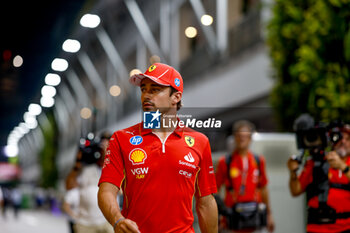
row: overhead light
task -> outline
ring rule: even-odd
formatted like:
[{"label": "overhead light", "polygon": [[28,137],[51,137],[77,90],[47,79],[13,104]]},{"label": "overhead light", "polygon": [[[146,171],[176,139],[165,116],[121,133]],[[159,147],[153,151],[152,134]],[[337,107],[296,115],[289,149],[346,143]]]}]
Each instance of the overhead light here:
[{"label": "overhead light", "polygon": [[80,116],[84,119],[89,119],[91,117],[92,113],[92,112],[89,108],[85,107],[83,108],[82,108],[80,112]]},{"label": "overhead light", "polygon": [[100,24],[100,20],[101,21],[99,16],[92,14],[85,14],[80,20],[80,24],[84,27],[91,28],[95,28]]},{"label": "overhead light", "polygon": [[143,73],[138,69],[134,69],[130,71],[129,75],[130,77],[136,74],[138,74]]},{"label": "overhead light", "polygon": [[35,116],[40,115],[40,114],[42,111],[42,109],[40,105],[38,104],[30,104],[28,108],[28,112],[32,115]]},{"label": "overhead light", "polygon": [[56,95],[56,91],[55,87],[46,85],[42,87],[41,92],[42,96],[45,97],[51,97],[51,98],[55,96]]},{"label": "overhead light", "polygon": [[17,145],[19,140],[20,139],[13,136],[12,137],[8,137],[7,144],[10,145]]},{"label": "overhead light", "polygon": [[17,130],[17,132],[21,134],[19,135],[23,135],[22,136],[28,133],[29,131],[28,127],[17,126],[19,127],[15,129]]},{"label": "overhead light", "polygon": [[185,33],[186,37],[191,38],[192,38],[196,37],[197,33],[197,29],[194,27],[190,26],[191,27],[188,27],[185,29]]},{"label": "overhead light", "polygon": [[[21,122],[19,125],[19,128],[24,131],[21,131],[25,133],[23,134],[27,134],[29,131],[29,129],[27,125],[27,121],[26,123]],[[32,124],[35,120],[36,121],[35,117],[33,122],[32,120]]]},{"label": "overhead light", "polygon": [[46,107],[48,108],[53,106],[55,102],[55,100],[51,97],[47,97],[43,96],[42,98],[41,96],[40,103],[42,107]]},{"label": "overhead light", "polygon": [[26,126],[30,129],[35,129],[38,125],[38,123],[36,119],[35,121],[30,123],[26,123]]},{"label": "overhead light", "polygon": [[112,96],[116,96],[115,97],[120,95],[121,91],[120,87],[116,85],[114,85],[110,87],[109,91]]},{"label": "overhead light", "polygon": [[65,71],[68,67],[68,62],[64,59],[59,58],[55,58],[52,62],[51,64],[51,68],[56,71]]},{"label": "overhead light", "polygon": [[23,135],[14,130],[12,131],[11,132],[8,137],[8,141],[10,140],[14,140],[18,141]]},{"label": "overhead light", "polygon": [[67,52],[74,53],[78,52],[80,50],[81,46],[80,42],[78,40],[68,39],[63,43],[62,48],[63,50]]},{"label": "overhead light", "polygon": [[45,84],[48,85],[52,86],[56,86],[60,84],[61,80],[60,76],[58,74],[50,73],[46,75],[45,78]]},{"label": "overhead light", "polygon": [[18,126],[14,128],[13,132],[16,134],[20,137],[22,137],[24,134],[22,129],[20,129],[22,128]]},{"label": "overhead light", "polygon": [[14,145],[8,145],[4,147],[6,148],[5,149],[4,151],[6,156],[9,157],[16,157],[18,153],[18,147]]},{"label": "overhead light", "polygon": [[26,123],[30,123],[34,121],[36,121],[36,120],[35,116],[32,115],[28,112],[26,112],[23,117],[23,118],[25,122]]},{"label": "overhead light", "polygon": [[13,61],[13,65],[14,67],[18,67],[22,66],[23,62],[23,58],[20,56],[18,55],[14,57]]},{"label": "overhead light", "polygon": [[213,22],[213,17],[209,15],[206,14],[202,16],[201,19],[201,23],[206,26],[208,26],[212,24]]},{"label": "overhead light", "polygon": [[151,64],[158,63],[161,61],[160,57],[157,55],[152,55],[149,60]]}]

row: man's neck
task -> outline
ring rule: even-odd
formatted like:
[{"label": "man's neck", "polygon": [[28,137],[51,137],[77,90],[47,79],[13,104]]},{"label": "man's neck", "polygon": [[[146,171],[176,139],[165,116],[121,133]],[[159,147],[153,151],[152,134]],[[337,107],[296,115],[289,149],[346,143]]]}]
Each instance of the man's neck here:
[{"label": "man's neck", "polygon": [[[152,132],[156,134],[164,141],[167,136],[169,135],[177,128],[178,120],[176,116],[176,110],[175,112],[171,111],[165,113],[162,113],[161,119],[161,127],[158,129],[152,129]],[[163,124],[164,122],[164,126]]]},{"label": "man's neck", "polygon": [[236,148],[235,150],[237,154],[238,154],[242,157],[244,157],[248,155],[248,149],[238,149]]}]

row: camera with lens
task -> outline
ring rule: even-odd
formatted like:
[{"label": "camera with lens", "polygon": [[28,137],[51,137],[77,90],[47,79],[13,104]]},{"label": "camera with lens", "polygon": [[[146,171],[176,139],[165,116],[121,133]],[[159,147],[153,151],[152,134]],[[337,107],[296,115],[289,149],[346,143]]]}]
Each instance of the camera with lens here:
[{"label": "camera with lens", "polygon": [[90,164],[95,164],[100,160],[103,155],[103,148],[99,145],[101,144],[95,141],[96,140],[85,139],[81,139],[79,149],[81,153],[81,156],[79,160],[83,164],[89,165]]},{"label": "camera with lens", "polygon": [[315,123],[313,118],[307,114],[303,114],[295,120],[294,124],[294,128],[296,132],[296,137],[297,145],[298,149],[308,150],[313,159],[322,159],[318,157],[323,157],[324,151],[328,148],[332,149],[342,138],[342,134],[341,130],[344,124],[340,121],[334,121],[328,124],[321,122]]}]

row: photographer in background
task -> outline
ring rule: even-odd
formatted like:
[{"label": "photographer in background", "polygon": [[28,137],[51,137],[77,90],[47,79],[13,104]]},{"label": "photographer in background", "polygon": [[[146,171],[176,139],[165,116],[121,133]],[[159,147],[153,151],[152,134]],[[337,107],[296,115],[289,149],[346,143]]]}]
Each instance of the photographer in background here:
[{"label": "photographer in background", "polygon": [[97,184],[101,174],[101,160],[103,160],[105,153],[105,148],[109,138],[108,136],[102,138],[99,140],[95,140],[91,137],[86,139],[81,139],[79,150],[76,163],[70,174],[67,178],[68,184],[73,184],[70,190],[67,186],[67,192],[65,198],[64,197],[63,209],[70,217],[74,224],[73,228],[75,233],[112,233],[113,231],[112,227],[108,224],[98,206],[97,201],[97,196],[98,188]]},{"label": "photographer in background", "polygon": [[[298,177],[297,173],[301,159],[297,160],[294,156],[289,159],[287,165],[290,172],[289,186],[292,196],[298,196],[306,191],[308,204],[308,215],[307,232],[350,232],[350,173],[349,169],[350,161],[350,125],[341,125],[334,133],[334,130],[324,131],[329,134],[328,138],[332,141],[333,145],[332,151],[325,153],[324,147],[318,147],[312,146],[308,148],[310,156],[306,162],[302,172]],[[305,143],[310,139],[315,139],[313,142],[321,141],[322,135],[315,134],[316,138],[306,134],[302,139]],[[313,128],[314,132],[323,132],[318,128]]]}]

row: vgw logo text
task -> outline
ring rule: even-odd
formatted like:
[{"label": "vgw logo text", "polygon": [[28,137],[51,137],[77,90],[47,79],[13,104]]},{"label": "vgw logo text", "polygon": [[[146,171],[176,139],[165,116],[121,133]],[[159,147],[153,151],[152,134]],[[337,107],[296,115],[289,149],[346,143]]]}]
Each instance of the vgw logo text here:
[{"label": "vgw logo text", "polygon": [[139,168],[131,169],[132,174],[135,175],[136,175],[136,179],[143,179],[145,176],[145,174],[148,174],[149,167],[145,167],[147,168]]}]

